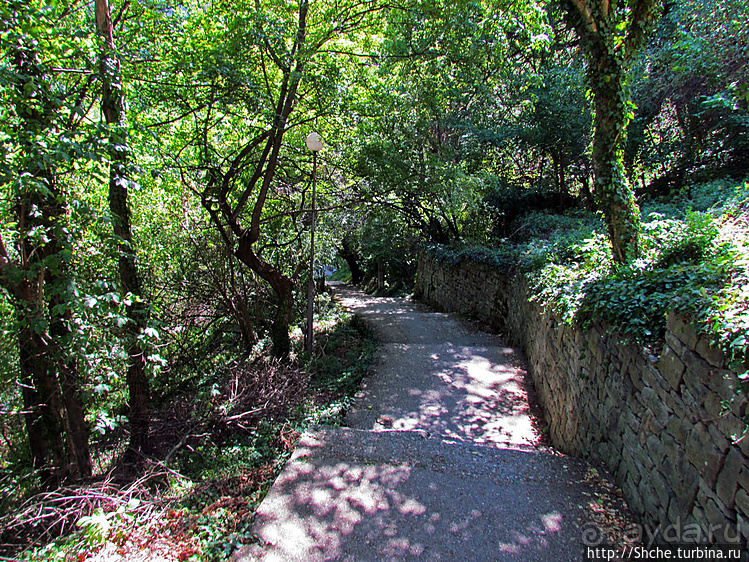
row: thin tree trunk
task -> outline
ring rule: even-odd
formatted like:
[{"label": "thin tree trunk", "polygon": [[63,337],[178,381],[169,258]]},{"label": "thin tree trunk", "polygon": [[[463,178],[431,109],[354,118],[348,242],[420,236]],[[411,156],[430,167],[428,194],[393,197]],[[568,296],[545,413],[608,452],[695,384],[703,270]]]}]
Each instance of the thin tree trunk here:
[{"label": "thin tree trunk", "polygon": [[[80,390],[81,386],[75,353],[71,353],[73,342],[73,335],[69,327],[72,319],[72,309],[74,301],[72,282],[69,270],[69,265],[65,259],[61,259],[58,268],[46,269],[45,284],[47,290],[49,329],[52,353],[65,408],[65,427],[72,465],[75,469],[71,475],[78,479],[92,477],[92,462],[88,442],[89,436],[85,421],[85,409]],[[45,213],[47,217],[49,238],[46,249],[50,255],[61,255],[72,254],[72,242],[68,233],[61,226],[67,213],[60,197],[52,196],[45,203]]]},{"label": "thin tree trunk", "polygon": [[[215,168],[211,168],[211,175],[215,178],[204,191],[202,203],[227,244],[237,258],[271,286],[276,297],[277,307],[271,329],[272,353],[277,358],[288,359],[291,347],[289,329],[293,311],[293,293],[297,272],[290,276],[272,264],[263,260],[254,250],[253,245],[260,239],[262,214],[276,173],[284,134],[296,102],[297,91],[304,74],[305,57],[302,52],[306,38],[306,21],[309,8],[309,0],[302,0],[299,7],[298,24],[290,55],[294,66],[278,65],[282,76],[276,107],[274,123],[267,131],[246,144],[226,174],[217,174]],[[265,146],[257,161],[253,162],[254,172],[249,180],[243,183],[244,192],[236,193],[236,204],[232,203],[229,196],[233,181],[240,169],[247,165],[246,158],[254,150],[259,148],[263,142]],[[239,218],[246,210],[251,193],[260,182],[255,201],[252,207],[250,225],[245,228],[239,223]],[[214,205],[214,199],[218,195],[218,206]]]},{"label": "thin tree trunk", "polygon": [[351,283],[357,285],[363,280],[364,274],[359,263],[359,257],[354,245],[348,237],[344,237],[341,246],[338,250],[339,255],[347,262],[352,276]]},{"label": "thin tree trunk", "polygon": [[[93,470],[89,446],[89,436],[85,421],[85,410],[80,390],[81,385],[75,356],[65,352],[72,340],[72,335],[68,327],[68,323],[71,319],[71,314],[66,301],[61,295],[54,295],[50,300],[49,308],[52,321],[50,328],[50,334],[54,343],[54,356],[56,360],[66,417],[66,432],[71,452],[77,469],[76,478],[91,478]],[[56,307],[63,307],[67,309],[63,315],[57,315],[53,312]]]},{"label": "thin tree trunk", "polygon": [[95,5],[97,31],[104,41],[100,62],[100,69],[102,84],[102,111],[110,130],[109,143],[110,167],[109,190],[109,206],[113,219],[114,234],[122,241],[118,244],[119,258],[118,262],[122,291],[132,296],[132,304],[127,307],[128,322],[126,333],[126,346],[128,357],[127,381],[129,400],[130,444],[123,460],[127,469],[135,469],[147,447],[147,439],[149,428],[149,386],[147,378],[145,352],[138,339],[147,325],[148,311],[142,299],[142,287],[137,265],[131,226],[131,216],[128,198],[128,138],[122,122],[124,115],[124,99],[121,87],[121,75],[120,64],[114,48],[113,27],[108,0],[96,0]]},{"label": "thin tree trunk", "polygon": [[293,291],[295,284],[293,279],[271,265],[263,261],[255,254],[248,238],[240,238],[235,254],[238,259],[271,285],[277,300],[277,307],[271,328],[272,355],[280,360],[288,358],[291,348],[289,329],[293,311]]}]

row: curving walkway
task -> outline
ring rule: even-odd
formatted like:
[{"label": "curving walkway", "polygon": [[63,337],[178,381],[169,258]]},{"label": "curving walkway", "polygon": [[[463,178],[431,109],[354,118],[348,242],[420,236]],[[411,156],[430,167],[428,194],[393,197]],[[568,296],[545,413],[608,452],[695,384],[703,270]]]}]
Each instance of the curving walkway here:
[{"label": "curving walkway", "polygon": [[405,299],[374,298],[346,286],[336,288],[342,303],[374,327],[383,343],[376,372],[365,383],[346,419],[347,428],[321,427],[304,435],[290,460],[259,507],[253,527],[261,542],[240,552],[234,560],[295,561],[492,560],[555,561],[585,560],[584,529],[590,530],[592,500],[604,493],[591,482],[587,465],[579,459],[564,457],[540,446],[540,436],[533,423],[522,371],[511,348],[504,347],[498,337],[473,331],[444,314],[435,313]]},{"label": "curving walkway", "polygon": [[505,347],[497,336],[469,330],[445,314],[432,312],[418,304],[402,299],[371,297],[344,287],[338,291],[343,304],[366,320],[376,331],[383,344],[376,375],[365,382],[363,390],[345,421],[350,427],[375,430],[389,429],[426,431],[428,435],[450,441],[464,441],[492,446],[536,450],[541,437],[532,422],[524,378],[525,373],[519,366],[513,349]]}]

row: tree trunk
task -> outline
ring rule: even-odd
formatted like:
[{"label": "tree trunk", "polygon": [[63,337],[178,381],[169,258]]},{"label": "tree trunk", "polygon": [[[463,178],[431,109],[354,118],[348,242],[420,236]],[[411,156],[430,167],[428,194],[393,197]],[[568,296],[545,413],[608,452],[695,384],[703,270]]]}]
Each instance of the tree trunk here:
[{"label": "tree trunk", "polygon": [[[272,353],[276,358],[288,359],[290,348],[289,327],[293,311],[293,290],[297,273],[289,276],[276,266],[263,260],[254,250],[253,246],[260,238],[263,212],[270,193],[278,164],[283,138],[288,126],[288,120],[295,106],[298,87],[304,77],[306,29],[306,21],[309,8],[309,0],[301,0],[299,5],[298,24],[290,53],[290,60],[283,63],[276,56],[271,56],[280,73],[281,82],[275,106],[275,114],[272,127],[245,144],[227,171],[223,173],[214,166],[207,166],[210,179],[203,193],[202,203],[227,245],[238,259],[260,277],[271,285],[277,300],[277,308],[271,328]],[[250,169],[254,171],[247,180],[241,182],[242,191],[231,193],[240,171]],[[252,194],[256,193],[250,216],[250,224],[246,227],[241,224],[240,217],[246,215],[246,206]],[[261,150],[256,160],[247,160],[254,150]]]},{"label": "tree trunk", "polygon": [[[622,61],[604,53],[596,65],[598,78],[593,84],[595,114],[592,158],[595,177],[595,186],[594,190],[598,203],[604,214],[615,263],[624,264],[639,257],[640,248],[639,243],[640,220],[638,208],[624,168],[623,149],[627,117],[626,96],[624,88],[625,74]],[[608,76],[608,80],[601,79]]]},{"label": "tree trunk", "polygon": [[563,211],[569,199],[569,194],[566,181],[567,155],[563,149],[559,149],[554,155],[553,159],[557,186],[559,211]]},{"label": "tree trunk", "polygon": [[[39,61],[34,43],[21,39],[13,55],[14,66],[18,76],[16,110],[21,120],[17,139],[25,149],[25,160],[21,165],[28,185],[15,194],[15,211],[20,230],[16,248],[18,257],[11,261],[4,246],[0,247],[1,282],[12,296],[19,327],[18,337],[21,386],[26,413],[25,419],[33,465],[40,475],[43,488],[57,487],[71,476],[88,477],[92,473],[83,403],[80,397],[71,350],[72,338],[62,316],[71,310],[65,301],[69,282],[65,255],[70,254],[70,242],[64,229],[66,212],[63,197],[50,164],[35,141],[41,135],[56,135],[57,104],[45,68]],[[29,233],[39,230],[44,233],[43,241],[30,237]],[[30,84],[36,95],[30,100],[27,88]],[[64,393],[59,385],[62,379],[65,387]]]},{"label": "tree trunk", "polygon": [[77,470],[72,474],[76,479],[91,478],[93,470],[88,440],[89,436],[85,421],[85,409],[80,390],[82,384],[80,380],[75,356],[70,351],[74,339],[68,325],[72,318],[71,307],[73,299],[69,288],[70,282],[66,274],[67,266],[63,263],[55,274],[47,270],[47,286],[52,288],[52,294],[49,298],[50,333],[54,357],[65,408],[66,433],[72,460]]},{"label": "tree trunk", "polygon": [[[605,0],[566,0],[565,6],[585,51],[589,84],[593,93],[595,114],[592,158],[595,178],[595,195],[600,208],[604,214],[612,249],[612,258],[616,264],[623,264],[640,257],[640,212],[625,172],[623,148],[628,120],[629,100],[625,86],[628,65],[644,43],[648,32],[656,17],[657,0],[633,0],[625,5]],[[623,37],[619,31],[627,29]]]},{"label": "tree trunk", "polygon": [[276,296],[277,302],[277,307],[271,328],[272,354],[276,359],[288,359],[291,348],[289,329],[293,312],[293,291],[295,284],[294,280],[271,265],[263,261],[254,253],[249,235],[240,238],[235,254],[238,259],[263,279],[270,284]]},{"label": "tree trunk", "polygon": [[100,61],[100,73],[102,84],[102,112],[110,128],[109,145],[110,166],[109,189],[109,207],[112,215],[114,233],[121,241],[118,247],[119,254],[118,265],[123,293],[132,295],[132,304],[127,307],[128,323],[125,337],[128,356],[127,382],[129,398],[130,443],[123,460],[127,470],[135,469],[147,447],[147,439],[149,428],[149,386],[147,377],[145,351],[138,339],[147,325],[149,311],[142,299],[142,287],[137,265],[131,226],[131,216],[128,198],[128,142],[127,133],[122,123],[124,114],[124,99],[121,87],[121,75],[120,64],[115,51],[113,37],[113,27],[108,0],[95,0],[95,10],[97,31],[105,41]]},{"label": "tree trunk", "polygon": [[345,260],[349,267],[352,276],[351,283],[357,286],[364,278],[364,273],[360,265],[358,253],[351,241],[348,237],[344,237],[341,246],[338,250],[339,255]]},{"label": "tree trunk", "polygon": [[291,343],[289,331],[293,308],[293,285],[289,285],[288,289],[283,291],[284,294],[278,295],[278,302],[276,314],[271,328],[272,354],[276,359],[284,360],[288,358],[291,350]]},{"label": "tree trunk", "polygon": [[46,323],[43,307],[33,306],[34,294],[41,296],[41,284],[32,282],[26,284],[27,298],[16,305],[20,328],[18,333],[20,378],[23,389],[24,406],[27,412],[25,419],[32,457],[33,468],[37,471],[43,488],[51,489],[61,485],[68,475],[68,459],[65,448],[63,409],[60,388],[55,375],[51,351],[47,343],[50,340],[38,332],[38,327]]}]

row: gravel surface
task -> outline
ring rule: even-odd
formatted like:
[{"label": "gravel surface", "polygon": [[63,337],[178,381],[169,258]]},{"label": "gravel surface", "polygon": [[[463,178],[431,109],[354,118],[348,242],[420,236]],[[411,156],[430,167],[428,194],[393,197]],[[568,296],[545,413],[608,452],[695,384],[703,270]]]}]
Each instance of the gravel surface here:
[{"label": "gravel surface", "polygon": [[477,332],[445,315],[432,312],[406,299],[373,298],[345,286],[336,290],[344,305],[366,320],[384,341],[375,374],[366,381],[345,421],[350,427],[319,427],[303,435],[292,457],[258,509],[254,529],[261,542],[237,553],[234,561],[401,560],[497,560],[560,561],[585,559],[584,530],[591,526],[595,509],[605,493],[585,461],[560,455],[543,446],[529,407],[524,374],[513,350],[502,345],[499,337]]}]

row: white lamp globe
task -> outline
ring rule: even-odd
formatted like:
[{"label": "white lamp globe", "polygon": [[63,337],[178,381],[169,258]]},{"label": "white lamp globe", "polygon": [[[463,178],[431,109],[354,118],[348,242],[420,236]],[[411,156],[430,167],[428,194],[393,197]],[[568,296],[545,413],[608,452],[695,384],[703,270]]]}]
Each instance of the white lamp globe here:
[{"label": "white lamp globe", "polygon": [[323,146],[321,136],[316,132],[311,132],[306,138],[305,143],[308,149],[314,152],[317,152],[321,150]]}]

